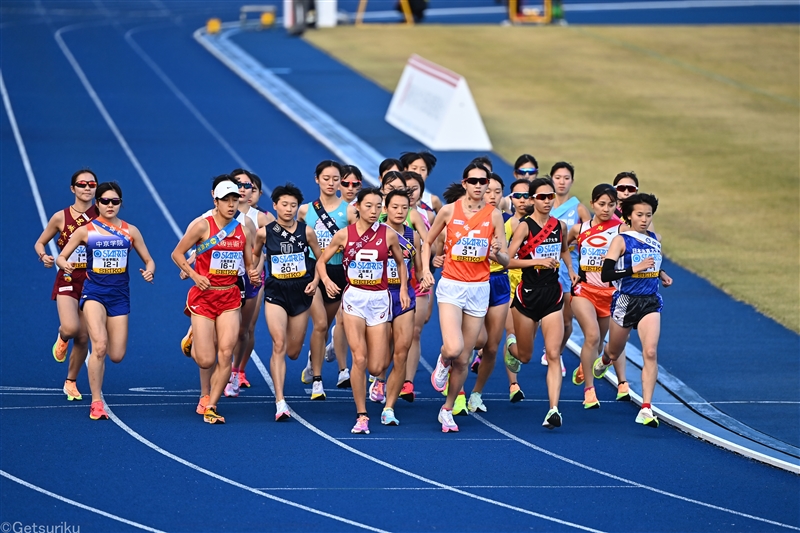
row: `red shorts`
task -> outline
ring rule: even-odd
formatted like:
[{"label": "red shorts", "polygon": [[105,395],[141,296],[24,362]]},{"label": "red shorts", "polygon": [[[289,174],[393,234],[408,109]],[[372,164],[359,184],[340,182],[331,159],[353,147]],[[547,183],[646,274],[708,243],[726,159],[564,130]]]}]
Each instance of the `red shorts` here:
[{"label": "red shorts", "polygon": [[85,269],[75,269],[71,275],[71,281],[64,280],[64,273],[60,268],[57,273],[51,296],[51,300],[56,300],[56,296],[69,296],[79,301],[81,297],[84,282],[87,276]]},{"label": "red shorts", "polygon": [[194,286],[190,290],[187,297],[187,301],[184,312],[187,316],[198,315],[213,321],[217,319],[220,315],[226,312],[236,310],[241,307],[241,291],[238,285],[233,285],[223,288],[211,288],[204,291]]},{"label": "red shorts", "polygon": [[573,296],[587,299],[592,303],[596,311],[598,319],[611,316],[611,304],[613,295],[616,290],[612,287],[599,287],[586,283],[579,283],[573,287],[572,292]]}]

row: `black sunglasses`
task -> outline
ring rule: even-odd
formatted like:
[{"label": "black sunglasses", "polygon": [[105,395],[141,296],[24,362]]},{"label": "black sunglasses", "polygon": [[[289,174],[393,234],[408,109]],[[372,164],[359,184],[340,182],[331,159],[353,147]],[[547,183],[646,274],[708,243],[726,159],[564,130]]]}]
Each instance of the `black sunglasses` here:
[{"label": "black sunglasses", "polygon": [[619,185],[615,186],[616,191],[620,192],[624,192],[635,193],[638,191],[638,187],[637,187],[633,185]]},{"label": "black sunglasses", "polygon": [[253,188],[253,184],[252,183],[244,182],[237,182],[240,188],[251,189]]},{"label": "black sunglasses", "polygon": [[121,199],[119,198],[100,198],[96,200],[99,203],[106,206],[110,204],[116,206],[120,205],[121,203]]},{"label": "black sunglasses", "polygon": [[469,177],[464,180],[467,184],[474,185],[484,185],[488,184],[489,180],[488,178],[482,177]]},{"label": "black sunglasses", "polygon": [[79,181],[74,184],[74,187],[83,188],[89,187],[90,188],[96,188],[98,182],[94,181]]}]

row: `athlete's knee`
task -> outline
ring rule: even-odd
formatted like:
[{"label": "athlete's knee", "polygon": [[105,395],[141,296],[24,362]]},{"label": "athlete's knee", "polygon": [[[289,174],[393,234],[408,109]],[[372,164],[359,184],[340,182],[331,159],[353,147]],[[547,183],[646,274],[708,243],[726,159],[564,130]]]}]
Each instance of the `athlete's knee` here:
[{"label": "athlete's knee", "polygon": [[124,349],[117,351],[110,351],[108,354],[109,359],[114,363],[116,364],[121,362],[125,356],[126,355],[126,351],[127,350]]},{"label": "athlete's knee", "polygon": [[273,354],[283,354],[287,352],[287,347],[285,338],[273,336],[272,340],[273,342]]},{"label": "athlete's knee", "polygon": [[80,322],[70,322],[64,323],[60,325],[59,331],[62,338],[66,340],[78,338],[81,334]]},{"label": "athlete's knee", "polygon": [[645,347],[642,351],[642,355],[644,360],[656,361],[657,357],[657,349],[654,347]]},{"label": "athlete's knee", "polygon": [[[599,345],[600,341],[600,336],[598,331],[584,331],[584,338],[585,342],[588,346],[592,346],[594,347]],[[567,332],[565,330],[565,337],[567,336]]]},{"label": "athlete's knee", "polygon": [[377,361],[372,361],[367,364],[369,373],[374,376],[379,376],[386,370],[386,366],[383,362]]},{"label": "athlete's knee", "polygon": [[367,364],[366,357],[362,354],[354,351],[352,354],[352,362],[353,366],[361,371],[365,371]]},{"label": "athlete's knee", "polygon": [[99,340],[92,343],[92,357],[100,359],[104,359],[107,353],[108,345],[107,340]]}]

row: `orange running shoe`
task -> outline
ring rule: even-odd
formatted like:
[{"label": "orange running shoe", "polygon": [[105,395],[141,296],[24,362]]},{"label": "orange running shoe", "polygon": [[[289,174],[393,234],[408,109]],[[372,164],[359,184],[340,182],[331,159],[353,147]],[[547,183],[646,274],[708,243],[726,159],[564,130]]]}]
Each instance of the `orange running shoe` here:
[{"label": "orange running shoe", "polygon": [[63,388],[63,391],[66,395],[68,401],[78,400],[78,401],[82,400],[82,396],[78,390],[76,386],[76,382],[69,380],[65,380]]},{"label": "orange running shoe", "polygon": [[630,401],[630,391],[629,386],[627,381],[619,382],[616,398],[617,401]]},{"label": "orange running shoe", "polygon": [[68,346],[68,342],[62,339],[59,332],[57,339],[52,349],[52,353],[54,357],[57,362],[61,363],[65,362],[67,353]]},{"label": "orange running shoe", "polygon": [[240,387],[243,388],[250,388],[251,386],[250,382],[246,379],[245,372],[243,371],[238,372],[239,377]]},{"label": "orange running shoe", "polygon": [[583,403],[585,409],[595,409],[600,407],[600,403],[596,396],[595,388],[593,387],[584,391],[584,399]]},{"label": "orange running shoe", "polygon": [[574,385],[582,385],[585,380],[584,372],[583,371],[582,364],[579,363],[579,366],[575,370],[572,377],[572,381]]},{"label": "orange running shoe", "polygon": [[103,402],[101,401],[92,401],[90,408],[90,417],[92,420],[109,419],[108,415],[104,409]]},{"label": "orange running shoe", "polygon": [[514,381],[514,383],[510,385],[510,390],[509,395],[511,403],[516,403],[523,400],[525,396],[518,383]]},{"label": "orange running shoe", "polygon": [[198,404],[196,408],[196,413],[200,415],[204,415],[206,407],[210,399],[210,395],[203,395],[199,400]]}]

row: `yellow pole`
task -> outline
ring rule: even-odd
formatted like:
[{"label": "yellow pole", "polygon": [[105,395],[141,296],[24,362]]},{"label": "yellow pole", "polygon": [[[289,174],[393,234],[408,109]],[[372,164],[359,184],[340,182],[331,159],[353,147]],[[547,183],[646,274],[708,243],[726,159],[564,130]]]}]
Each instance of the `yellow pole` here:
[{"label": "yellow pole", "polygon": [[400,0],[400,4],[406,20],[407,25],[413,25],[414,23],[413,17],[408,0]]},{"label": "yellow pole", "polygon": [[366,7],[368,0],[360,0],[356,15],[355,25],[359,26],[363,24],[363,17]]},{"label": "yellow pole", "polygon": [[544,24],[550,24],[552,20],[552,0],[544,0]]},{"label": "yellow pole", "polygon": [[509,18],[512,23],[516,23],[517,21],[517,0],[509,0],[508,4],[509,8]]}]

